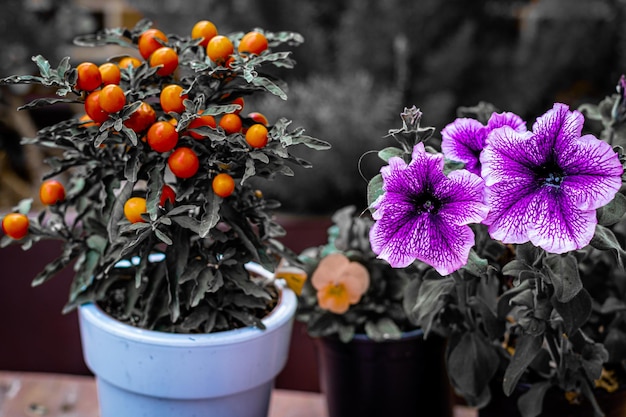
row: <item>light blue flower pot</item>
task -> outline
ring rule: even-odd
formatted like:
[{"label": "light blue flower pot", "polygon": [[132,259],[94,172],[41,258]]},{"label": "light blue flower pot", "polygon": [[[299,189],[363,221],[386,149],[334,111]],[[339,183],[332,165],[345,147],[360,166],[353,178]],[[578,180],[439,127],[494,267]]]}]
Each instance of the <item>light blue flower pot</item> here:
[{"label": "light blue flower pot", "polygon": [[287,288],[282,288],[282,295],[278,305],[263,321],[267,327],[265,331],[250,327],[224,332],[205,334],[174,334],[144,330],[119,322],[106,314],[94,304],[85,304],[78,309],[84,357],[87,365],[96,376],[101,417],[265,417],[268,411],[270,396],[275,378],[286,363],[297,299],[294,293]]}]

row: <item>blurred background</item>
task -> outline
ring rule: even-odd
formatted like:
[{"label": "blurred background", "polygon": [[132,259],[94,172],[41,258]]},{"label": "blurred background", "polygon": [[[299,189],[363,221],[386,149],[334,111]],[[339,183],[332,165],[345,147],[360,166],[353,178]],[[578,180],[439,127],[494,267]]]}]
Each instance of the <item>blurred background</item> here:
[{"label": "blurred background", "polygon": [[[614,92],[617,81],[626,68],[626,0],[231,0],[105,0],[4,0],[0,20],[0,77],[36,71],[30,56],[42,54],[54,65],[68,54],[74,66],[86,60],[99,64],[123,52],[115,47],[93,49],[73,46],[72,38],[105,28],[132,27],[145,16],[166,33],[189,34],[195,21],[206,19],[214,22],[222,34],[259,27],[271,31],[295,31],[302,34],[306,42],[295,50],[296,69],[283,74],[289,85],[287,102],[272,97],[254,102],[255,109],[274,121],[281,115],[306,128],[308,134],[332,143],[331,151],[311,152],[301,149],[295,153],[314,164],[310,170],[295,168],[295,176],[276,179],[264,193],[281,201],[284,215],[325,217],[346,204],[366,208],[366,183],[379,169],[376,155],[367,152],[393,143],[385,136],[389,129],[401,127],[399,113],[414,104],[424,112],[423,123],[441,129],[455,118],[458,106],[473,106],[482,101],[492,102],[499,110],[516,112],[530,123],[559,100],[575,108],[583,102],[597,102]],[[59,247],[42,242],[36,250],[25,253],[17,246],[0,249],[0,294],[4,294],[0,305],[0,369],[85,373],[74,315],[60,316],[71,273],[33,290],[28,283]],[[23,87],[0,87],[0,212],[7,211],[22,198],[37,195],[40,179],[46,169],[42,162],[46,155],[42,150],[20,145],[20,136],[33,136],[37,129],[76,115],[76,108],[60,105],[18,113],[15,108],[35,97],[47,95],[51,92]],[[302,335],[304,330],[296,325],[292,356],[277,386],[316,390],[317,383],[311,345]],[[324,242],[328,222],[292,225],[293,250],[298,250]],[[42,314],[59,320],[42,322]],[[28,331],[34,332],[28,339],[21,336]]]}]

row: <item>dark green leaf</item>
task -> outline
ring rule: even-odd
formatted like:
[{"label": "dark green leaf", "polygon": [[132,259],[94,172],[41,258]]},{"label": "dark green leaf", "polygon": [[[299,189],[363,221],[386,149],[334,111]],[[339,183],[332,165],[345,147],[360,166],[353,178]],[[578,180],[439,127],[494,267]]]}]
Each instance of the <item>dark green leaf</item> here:
[{"label": "dark green leaf", "polygon": [[508,396],[512,394],[523,374],[542,348],[543,340],[542,336],[529,335],[525,334],[517,338],[516,349],[511,361],[505,371],[503,383],[503,387],[504,393]]},{"label": "dark green leaf", "polygon": [[530,389],[519,397],[518,406],[522,417],[536,417],[540,415],[543,409],[543,403],[546,392],[552,387],[552,383],[549,381],[542,381],[531,385]]},{"label": "dark green leaf", "polygon": [[615,235],[611,230],[606,227],[597,224],[595,233],[590,243],[591,246],[600,250],[610,250],[615,256],[618,262],[618,265],[622,271],[626,260],[626,253]]},{"label": "dark green leaf", "polygon": [[369,320],[365,325],[365,331],[368,337],[369,338],[375,341],[393,340],[398,339],[402,336],[402,332],[394,322],[394,321],[389,318],[385,317],[375,322]]},{"label": "dark green leaf", "polygon": [[586,323],[590,316],[592,311],[592,298],[584,287],[574,298],[566,302],[562,302],[557,299],[553,299],[553,304],[556,310],[563,319],[564,323],[564,331],[567,335],[571,335],[585,323]]},{"label": "dark green leaf", "polygon": [[479,407],[484,405],[489,398],[489,383],[498,370],[499,360],[498,355],[481,334],[473,332],[466,332],[459,335],[454,335],[448,342],[446,355],[447,359],[447,368],[451,383],[458,393],[468,400],[469,405]]},{"label": "dark green leaf", "polygon": [[583,288],[582,280],[581,280],[578,268],[578,262],[575,256],[571,253],[566,255],[550,255],[545,258],[545,264],[549,269],[547,270],[553,273],[549,275],[554,288],[555,295],[559,302],[565,303],[573,299]]},{"label": "dark green leaf", "polygon": [[610,226],[620,221],[626,212],[626,196],[620,193],[617,193],[612,201],[608,204],[598,209],[597,212],[598,224],[605,226]]},{"label": "dark green leaf", "polygon": [[224,284],[222,273],[206,266],[198,275],[197,280],[196,278],[197,283],[192,292],[193,296],[190,305],[192,307],[196,306],[204,298],[206,293],[213,293],[220,289]]}]

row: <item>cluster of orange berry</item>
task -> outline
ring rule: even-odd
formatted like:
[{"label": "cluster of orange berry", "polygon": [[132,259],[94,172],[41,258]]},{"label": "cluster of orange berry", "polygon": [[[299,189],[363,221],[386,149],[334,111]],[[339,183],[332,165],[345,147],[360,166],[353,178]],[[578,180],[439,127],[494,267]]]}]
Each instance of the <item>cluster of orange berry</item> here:
[{"label": "cluster of orange berry", "polygon": [[[202,140],[207,137],[193,130],[207,126],[213,128],[221,127],[227,135],[238,133],[244,134],[246,143],[255,150],[265,147],[268,142],[268,119],[262,114],[254,111],[246,116],[255,123],[245,129],[240,115],[245,103],[241,96],[231,102],[238,105],[238,110],[221,115],[218,123],[214,116],[200,114],[190,122],[185,131],[181,132],[177,129],[177,118],[157,120],[157,112],[153,106],[157,103],[156,96],[153,105],[145,101],[123,122],[124,126],[142,137],[151,149],[160,153],[170,152],[167,161],[168,167],[174,176],[185,179],[193,177],[201,166],[198,157],[191,147],[178,146],[180,135],[187,135],[196,140]],[[101,126],[110,116],[123,110],[127,104],[127,94],[121,86],[122,71],[130,67],[139,67],[143,62],[138,58],[127,56],[120,59],[117,63],[109,62],[99,65],[89,62],[83,62],[77,66],[76,92],[83,97],[85,114],[80,119],[84,128]],[[137,41],[138,52],[151,67],[157,68],[156,74],[163,77],[174,75],[179,65],[178,52],[172,47],[166,46],[170,40],[160,29],[150,28],[141,33]],[[235,49],[232,41],[227,36],[219,35],[213,22],[204,20],[195,23],[190,34],[206,51],[206,56],[217,65],[230,67]],[[184,103],[187,97],[182,86],[173,82],[160,89],[158,103],[164,115],[182,114],[186,108]],[[268,39],[259,31],[251,31],[244,35],[238,43],[237,51],[242,55],[260,54],[268,48]],[[4,233],[14,239],[20,239],[27,235],[29,225],[27,216],[19,213],[11,213],[3,218],[2,227]],[[40,197],[43,204],[53,205],[65,199],[65,190],[62,184],[55,180],[48,180],[41,185]],[[131,223],[143,222],[142,214],[146,212],[146,199],[142,197],[132,197],[124,204],[124,214]],[[227,173],[219,173],[212,179],[212,188],[216,195],[226,198],[235,191],[235,180]],[[163,207],[168,200],[173,204],[176,198],[175,190],[165,183],[161,193],[160,202]]]}]

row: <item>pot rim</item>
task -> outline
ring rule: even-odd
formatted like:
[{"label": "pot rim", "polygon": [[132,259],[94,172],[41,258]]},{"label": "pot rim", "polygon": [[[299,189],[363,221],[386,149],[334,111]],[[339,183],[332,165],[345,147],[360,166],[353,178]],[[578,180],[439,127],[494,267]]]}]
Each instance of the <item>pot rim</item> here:
[{"label": "pot rim", "polygon": [[[212,333],[174,333],[143,329],[121,322],[109,315],[93,302],[84,303],[78,307],[82,319],[89,321],[95,326],[105,330],[110,333],[137,342],[151,344],[161,344],[181,346],[223,345],[243,342],[254,338],[260,335],[275,330],[293,318],[297,305],[297,299],[295,293],[281,280],[273,280],[279,291],[279,298],[275,307],[262,321],[267,328],[263,330],[252,326]],[[258,273],[273,278],[273,274],[256,264],[247,264],[246,267],[252,272]]]}]

